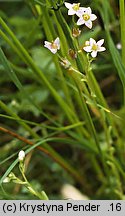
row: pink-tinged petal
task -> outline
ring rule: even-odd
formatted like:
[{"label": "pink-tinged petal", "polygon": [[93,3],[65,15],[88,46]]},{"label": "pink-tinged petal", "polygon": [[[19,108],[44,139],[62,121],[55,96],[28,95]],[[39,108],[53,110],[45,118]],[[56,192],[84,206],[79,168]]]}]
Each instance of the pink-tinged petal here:
[{"label": "pink-tinged petal", "polygon": [[47,41],[43,42],[45,43],[44,46],[46,48],[51,49],[51,43]]},{"label": "pink-tinged petal", "polygon": [[72,8],[72,4],[71,4],[67,2],[63,3],[65,4],[65,7],[69,9]]},{"label": "pink-tinged petal", "polygon": [[104,47],[99,47],[98,52],[101,52],[106,50],[106,48]]},{"label": "pink-tinged petal", "polygon": [[95,14],[91,14],[90,17],[91,21],[93,21],[97,19],[97,16]]},{"label": "pink-tinged petal", "polygon": [[87,20],[89,21],[85,21],[85,25],[90,29],[92,28],[92,24],[91,20]]},{"label": "pink-tinged petal", "polygon": [[44,41],[45,45],[43,46],[47,46],[52,44],[51,43],[47,41]]},{"label": "pink-tinged petal", "polygon": [[53,48],[49,49],[54,55],[57,51],[57,49],[51,49]]},{"label": "pink-tinged petal", "polygon": [[91,46],[87,46],[82,49],[87,52],[91,52]]},{"label": "pink-tinged petal", "polygon": [[90,7],[86,8],[86,9],[85,13],[91,15],[92,11]]},{"label": "pink-tinged petal", "polygon": [[86,13],[86,12],[88,8],[84,7],[80,7],[81,12]]},{"label": "pink-tinged petal", "polygon": [[51,51],[52,50],[51,46],[47,46],[49,47],[45,47]]},{"label": "pink-tinged petal", "polygon": [[52,49],[50,50],[54,55],[57,51],[57,49]]},{"label": "pink-tinged petal", "polygon": [[46,45],[43,47],[45,47],[51,51],[52,50],[51,45]]},{"label": "pink-tinged petal", "polygon": [[78,25],[83,25],[85,22],[82,17],[78,19],[77,24]]},{"label": "pink-tinged petal", "polygon": [[[56,53],[58,48],[56,49],[52,48],[52,43],[51,43],[47,41],[45,41],[45,43],[44,47],[48,49],[54,54]],[[58,43],[59,38],[55,38],[57,39],[53,42],[58,46],[55,42],[56,41]]]},{"label": "pink-tinged petal", "polygon": [[102,39],[98,41],[97,44],[99,46],[100,46],[104,43],[104,39]]},{"label": "pink-tinged petal", "polygon": [[92,48],[93,44],[96,44],[96,41],[92,38],[90,38],[90,45]]},{"label": "pink-tinged petal", "polygon": [[58,48],[59,50],[60,48],[60,41],[59,37],[57,37],[54,42],[57,46]]},{"label": "pink-tinged petal", "polygon": [[97,51],[93,51],[91,54],[91,55],[94,59],[97,55]]},{"label": "pink-tinged petal", "polygon": [[86,8],[84,7],[80,7],[78,11],[76,13],[77,16],[80,17],[84,14],[85,14],[86,10]]},{"label": "pink-tinged petal", "polygon": [[71,8],[71,9],[68,10],[68,15],[75,15],[76,13],[76,11]]}]

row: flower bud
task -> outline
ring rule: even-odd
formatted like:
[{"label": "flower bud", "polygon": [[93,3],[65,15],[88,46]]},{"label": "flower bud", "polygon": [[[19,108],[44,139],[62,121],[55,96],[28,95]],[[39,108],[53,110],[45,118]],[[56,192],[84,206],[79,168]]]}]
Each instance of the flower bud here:
[{"label": "flower bud", "polygon": [[65,58],[63,59],[62,60],[60,63],[65,69],[69,69],[71,67],[71,63]]},{"label": "flower bud", "polygon": [[21,150],[18,155],[18,157],[19,161],[23,161],[25,157],[25,152],[22,150]]},{"label": "flower bud", "polygon": [[72,33],[73,38],[74,37],[78,37],[81,33],[81,29],[80,31],[79,28],[73,28]]},{"label": "flower bud", "polygon": [[3,183],[9,183],[10,182],[10,178],[8,177],[6,177],[3,181]]},{"label": "flower bud", "polygon": [[76,51],[75,51],[71,49],[70,48],[68,52],[69,56],[73,59],[76,59],[77,58],[77,54]]}]

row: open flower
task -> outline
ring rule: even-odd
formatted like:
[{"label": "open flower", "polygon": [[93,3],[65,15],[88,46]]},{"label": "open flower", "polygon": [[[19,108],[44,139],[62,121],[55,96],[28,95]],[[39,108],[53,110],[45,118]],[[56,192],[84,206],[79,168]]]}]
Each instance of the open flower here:
[{"label": "open flower", "polygon": [[68,11],[68,15],[75,15],[75,13],[78,17],[79,16],[84,12],[86,8],[82,7],[80,7],[80,3],[74,3],[72,4],[65,2],[65,6],[69,9]]},{"label": "open flower", "polygon": [[87,52],[89,52],[87,53],[91,52],[91,55],[94,59],[97,55],[97,52],[101,52],[106,50],[106,48],[104,47],[102,47],[103,42],[104,44],[104,39],[102,39],[97,42],[92,38],[91,37],[89,41],[86,42],[88,43],[85,43],[85,45],[83,49]]},{"label": "open flower", "polygon": [[45,42],[44,47],[48,48],[54,55],[60,48],[60,41],[58,36],[54,41],[51,42],[45,41],[44,44]]},{"label": "open flower", "polygon": [[98,17],[94,14],[92,14],[92,11],[90,7],[86,8],[83,12],[78,14],[79,18],[80,17],[77,22],[77,25],[81,25],[85,24],[87,27],[91,29],[92,27],[92,21],[93,21]]}]

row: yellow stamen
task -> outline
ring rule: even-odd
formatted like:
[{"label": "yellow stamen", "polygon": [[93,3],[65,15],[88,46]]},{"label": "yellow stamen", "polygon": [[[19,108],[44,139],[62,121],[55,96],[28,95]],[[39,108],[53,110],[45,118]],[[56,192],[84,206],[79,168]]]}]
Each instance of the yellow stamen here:
[{"label": "yellow stamen", "polygon": [[83,17],[84,20],[87,21],[91,18],[90,17],[88,14],[84,14]]},{"label": "yellow stamen", "polygon": [[93,44],[92,49],[92,50],[97,51],[98,46],[95,44]]},{"label": "yellow stamen", "polygon": [[52,41],[51,48],[53,49],[57,49],[58,48],[57,44],[56,44],[53,42]]},{"label": "yellow stamen", "polygon": [[79,9],[80,3],[77,4],[72,7],[74,9],[72,10],[78,11]]}]

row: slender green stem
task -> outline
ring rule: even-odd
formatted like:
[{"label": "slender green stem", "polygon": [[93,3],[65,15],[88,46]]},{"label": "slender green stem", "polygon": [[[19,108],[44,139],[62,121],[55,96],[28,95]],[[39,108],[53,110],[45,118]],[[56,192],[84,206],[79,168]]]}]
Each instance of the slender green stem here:
[{"label": "slender green stem", "polygon": [[[110,139],[108,131],[108,126],[105,120],[106,120],[106,119],[103,114],[102,112],[98,107],[98,101],[99,103],[101,102],[97,96],[96,96],[95,87],[93,84],[91,77],[92,71],[91,64],[91,62],[88,57],[88,65],[86,73],[88,74],[86,74],[89,90],[90,88],[91,97],[94,105],[99,113],[100,117],[100,119],[99,117],[100,121],[102,124],[104,128],[106,138],[108,149],[110,146]],[[106,102],[105,105],[107,105]]]},{"label": "slender green stem", "polygon": [[66,114],[70,122],[74,123],[74,113],[71,109],[63,100],[58,94],[56,91],[47,79],[40,69],[36,66],[34,62],[26,50],[18,40],[13,33],[5,23],[2,19],[1,17],[0,19],[0,23],[2,26],[7,32],[11,37],[15,43],[18,48],[25,58],[27,62],[27,63],[32,69],[40,78],[43,82],[48,88],[54,97],[55,99],[60,105]]},{"label": "slender green stem", "polygon": [[[73,102],[72,101],[70,93],[67,85],[66,84],[62,69],[59,63],[57,56],[54,56],[53,59],[55,63],[57,70],[58,75],[61,81],[61,85],[65,95],[65,98],[67,102],[72,109],[74,113],[74,119],[76,122],[80,120],[76,114],[76,113]],[[48,23],[51,23],[51,18],[49,16],[47,9],[45,10],[43,9],[42,11],[44,16],[42,18],[42,22],[47,39],[50,40],[54,37],[53,32],[55,32],[54,30],[54,26],[52,25],[51,24],[48,28]],[[62,48],[63,52],[61,53],[67,54],[68,50],[67,43],[65,36],[55,14],[53,12],[53,15],[56,25],[57,26],[60,37],[62,43]],[[82,127],[81,127],[80,126],[78,130],[76,129],[79,134],[81,130],[81,136],[83,131],[83,135],[85,131]],[[63,45],[64,43],[65,45],[64,47]]]},{"label": "slender green stem", "polygon": [[82,94],[82,89],[80,88],[81,84],[80,86],[80,81],[77,76],[73,73],[72,74],[72,75],[76,84],[76,85],[78,89],[81,100],[82,106],[81,105],[82,109],[82,112],[85,113],[86,118],[86,122],[90,129],[90,134],[91,132],[95,140],[95,142],[99,151],[99,153],[102,153],[101,150],[99,142],[97,136],[94,125],[93,124],[92,119],[91,117],[88,109],[84,98]]},{"label": "slender green stem", "polygon": [[13,112],[10,108],[9,109],[7,105],[6,107],[6,104],[4,102],[0,101],[0,107],[7,113],[13,117],[16,118],[20,125],[22,125],[34,138],[38,139],[39,137],[25,122],[20,121],[21,119],[18,115]]},{"label": "slender green stem", "polygon": [[1,29],[0,31],[0,35],[11,47],[23,61],[26,63],[26,59],[25,58],[18,48],[16,46],[6,35]]},{"label": "slender green stem", "polygon": [[[125,5],[124,0],[119,0],[120,10],[120,23],[121,37],[122,52],[122,63],[125,67]],[[123,89],[124,99],[124,106],[125,104],[125,89]]]},{"label": "slender green stem", "polygon": [[[58,163],[72,175],[82,184],[83,184],[83,181],[81,175],[71,166],[65,161],[67,160],[65,160],[51,147],[44,141],[45,145],[44,144],[45,149],[47,149],[54,160]],[[6,112],[13,117],[17,119],[17,122],[19,119],[19,123],[28,131],[29,131],[29,132],[35,139],[39,139],[40,138],[39,135],[38,135],[24,122],[20,121],[20,117],[14,113],[1,101],[0,102],[0,107]]]},{"label": "slender green stem", "polygon": [[[44,29],[47,39],[51,41],[51,40],[55,39],[56,36],[55,35],[54,27],[51,25],[51,21],[47,10],[43,9],[42,11],[44,16],[42,18],[42,22]],[[62,88],[64,91],[65,97],[67,101],[74,111],[74,109],[73,105],[70,94],[69,93],[68,86],[67,88],[66,84],[62,70],[60,64],[59,66],[59,62],[57,56],[54,56],[53,59],[57,68],[57,72],[59,77],[61,80],[61,84]],[[48,23],[50,23],[49,27],[48,24]],[[54,31],[54,35],[53,33]],[[57,25],[58,27],[58,24]],[[62,39],[62,36],[61,37]]]},{"label": "slender green stem", "polygon": [[25,182],[22,181],[23,184],[24,182],[24,185],[29,191],[31,193],[37,197],[41,200],[48,200],[48,198],[45,192],[41,192],[41,193],[35,190],[29,182],[26,177],[24,171],[25,164],[21,161],[19,165],[19,168],[21,173],[23,177]]}]

